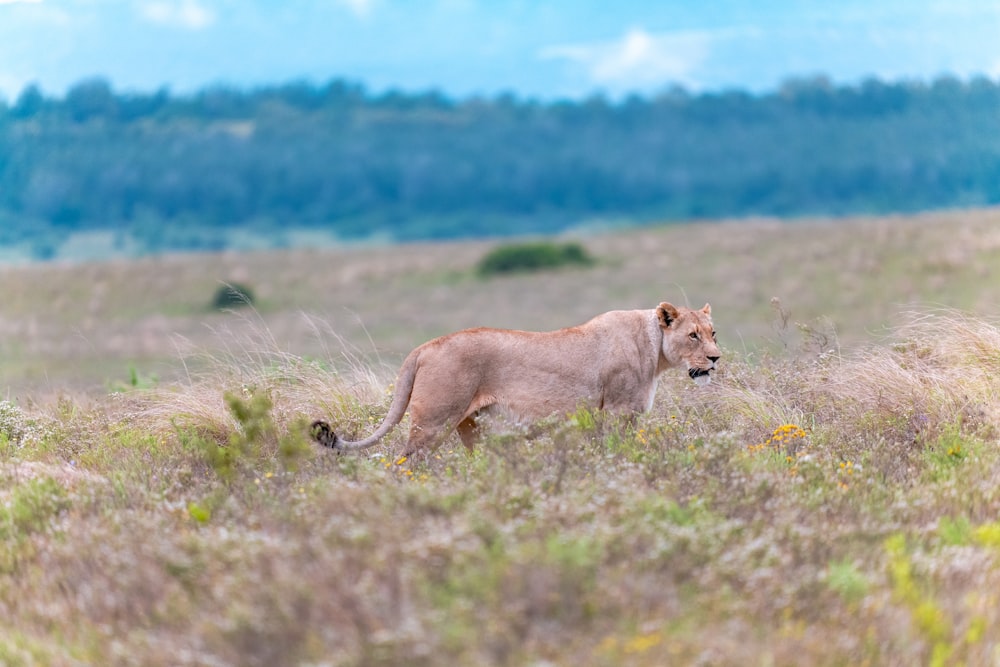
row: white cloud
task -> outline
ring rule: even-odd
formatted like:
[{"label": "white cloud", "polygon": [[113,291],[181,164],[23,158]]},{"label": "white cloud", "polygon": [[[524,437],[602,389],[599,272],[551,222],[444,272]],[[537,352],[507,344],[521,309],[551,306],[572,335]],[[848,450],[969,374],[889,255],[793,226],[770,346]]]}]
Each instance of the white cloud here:
[{"label": "white cloud", "polygon": [[932,15],[991,20],[1000,20],[1000,7],[992,3],[984,3],[979,0],[942,0],[931,3],[928,8]]},{"label": "white cloud", "polygon": [[369,15],[374,5],[374,0],[336,0],[348,9],[359,18],[364,18]]},{"label": "white cloud", "polygon": [[216,18],[214,13],[196,0],[158,0],[151,2],[147,2],[142,5],[140,11],[143,17],[151,22],[169,26],[195,30],[203,29],[214,23]]},{"label": "white cloud", "polygon": [[652,34],[640,28],[632,28],[618,41],[583,44],[552,46],[543,50],[540,55],[544,59],[566,60],[582,66],[593,84],[619,91],[660,86],[670,83],[679,83],[697,86],[697,72],[710,54],[711,46],[717,35],[709,32],[695,31]]}]

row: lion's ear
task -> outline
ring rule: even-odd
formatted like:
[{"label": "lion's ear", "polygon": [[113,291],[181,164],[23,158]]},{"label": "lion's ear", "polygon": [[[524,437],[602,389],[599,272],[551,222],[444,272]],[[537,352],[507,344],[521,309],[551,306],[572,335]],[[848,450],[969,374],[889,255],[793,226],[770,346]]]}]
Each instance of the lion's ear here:
[{"label": "lion's ear", "polygon": [[702,308],[702,312],[709,316],[711,315],[711,307],[709,303],[706,303],[704,307]]},{"label": "lion's ear", "polygon": [[657,308],[657,314],[659,321],[661,327],[666,328],[670,326],[674,320],[678,319],[679,313],[676,307],[671,304],[666,302],[661,302]]}]

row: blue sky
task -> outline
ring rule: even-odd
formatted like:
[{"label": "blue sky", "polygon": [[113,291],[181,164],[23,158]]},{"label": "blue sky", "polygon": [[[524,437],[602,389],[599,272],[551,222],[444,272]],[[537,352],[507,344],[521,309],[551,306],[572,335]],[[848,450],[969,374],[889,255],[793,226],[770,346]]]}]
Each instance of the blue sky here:
[{"label": "blue sky", "polygon": [[249,86],[302,79],[318,83],[342,77],[363,83],[369,91],[437,89],[457,97],[510,91],[524,98],[579,98],[599,91],[614,97],[634,92],[651,93],[677,83],[695,91],[734,88],[761,91],[776,88],[786,78],[824,74],[839,83],[853,83],[868,77],[929,80],[943,74],[1000,78],[1000,1],[946,0],[717,0],[508,0],[79,0],[0,0],[0,95],[13,101],[26,84],[37,82],[47,94],[61,94],[74,83],[91,76],[105,76],[117,90],[151,91],[164,86],[181,93],[218,83]]}]

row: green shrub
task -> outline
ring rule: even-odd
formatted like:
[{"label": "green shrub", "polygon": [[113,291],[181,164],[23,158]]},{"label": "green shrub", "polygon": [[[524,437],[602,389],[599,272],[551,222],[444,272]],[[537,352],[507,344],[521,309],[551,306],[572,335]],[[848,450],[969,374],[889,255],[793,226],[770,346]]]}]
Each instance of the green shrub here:
[{"label": "green shrub", "polygon": [[593,264],[594,260],[580,243],[571,243],[557,244],[549,242],[534,242],[502,245],[494,249],[481,259],[478,266],[478,273],[483,276],[521,272],[528,272],[546,270],[569,266],[588,266]]},{"label": "green shrub", "polygon": [[255,298],[252,290],[245,285],[237,283],[227,283],[220,286],[216,291],[212,300],[212,307],[217,310],[222,310],[246,306],[252,306],[255,302]]},{"label": "green shrub", "polygon": [[[239,426],[230,432],[227,443],[223,444],[191,433],[182,433],[184,437],[201,452],[205,460],[221,479],[228,482],[233,481],[239,471],[254,470],[261,464],[276,458],[285,470],[295,470],[298,460],[312,448],[305,438],[305,423],[297,424],[288,433],[280,434],[271,414],[273,403],[268,393],[251,390],[244,394],[226,391],[224,395],[225,403]],[[198,521],[206,520],[210,514],[204,514],[197,508],[189,507],[189,514]]]},{"label": "green shrub", "polygon": [[14,403],[4,400],[0,404],[0,452],[8,447],[21,448],[29,445],[34,446],[40,445],[53,434],[51,426],[30,417],[19,407]]}]

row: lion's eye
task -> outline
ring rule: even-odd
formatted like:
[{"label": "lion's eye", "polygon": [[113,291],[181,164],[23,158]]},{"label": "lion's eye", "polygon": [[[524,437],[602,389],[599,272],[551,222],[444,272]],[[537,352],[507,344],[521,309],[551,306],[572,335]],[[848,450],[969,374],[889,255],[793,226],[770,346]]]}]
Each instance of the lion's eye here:
[{"label": "lion's eye", "polygon": [[689,334],[689,336],[691,339],[698,340],[699,338],[699,336],[697,332],[693,332]]}]

